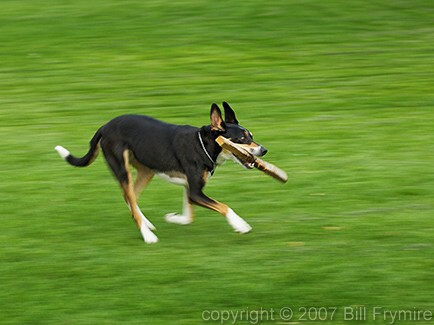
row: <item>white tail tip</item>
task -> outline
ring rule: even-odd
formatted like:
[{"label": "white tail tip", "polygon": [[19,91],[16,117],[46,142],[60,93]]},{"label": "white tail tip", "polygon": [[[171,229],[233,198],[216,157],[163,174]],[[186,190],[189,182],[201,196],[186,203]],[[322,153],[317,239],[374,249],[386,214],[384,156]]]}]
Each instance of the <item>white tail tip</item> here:
[{"label": "white tail tip", "polygon": [[58,145],[58,146],[55,147],[55,149],[62,158],[65,159],[70,155],[70,152],[66,149],[63,147]]}]

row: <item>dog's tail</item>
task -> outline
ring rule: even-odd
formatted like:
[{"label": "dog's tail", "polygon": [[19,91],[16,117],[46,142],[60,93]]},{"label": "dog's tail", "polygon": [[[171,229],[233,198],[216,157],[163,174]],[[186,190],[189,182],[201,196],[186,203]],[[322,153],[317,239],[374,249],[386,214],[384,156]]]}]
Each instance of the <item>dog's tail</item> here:
[{"label": "dog's tail", "polygon": [[68,150],[61,146],[56,146],[55,149],[63,159],[67,161],[70,164],[77,167],[85,167],[91,164],[96,158],[98,154],[99,150],[99,143],[101,139],[102,135],[101,128],[100,128],[93,137],[90,142],[90,148],[86,155],[80,158],[74,157]]}]

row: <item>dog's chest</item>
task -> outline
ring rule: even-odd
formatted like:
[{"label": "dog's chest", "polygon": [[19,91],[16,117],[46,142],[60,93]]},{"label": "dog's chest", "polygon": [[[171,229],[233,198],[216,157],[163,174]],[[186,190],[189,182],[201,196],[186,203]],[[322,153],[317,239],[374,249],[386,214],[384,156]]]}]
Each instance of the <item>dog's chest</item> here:
[{"label": "dog's chest", "polygon": [[187,184],[187,178],[185,174],[178,172],[166,172],[164,173],[157,173],[157,177],[158,176],[168,182],[178,185],[186,186]]},{"label": "dog's chest", "polygon": [[[177,185],[187,186],[188,184],[187,177],[185,174],[178,172],[163,172],[155,174],[164,180]],[[205,182],[206,183],[211,176],[211,172],[205,172],[203,176],[203,178]]]}]

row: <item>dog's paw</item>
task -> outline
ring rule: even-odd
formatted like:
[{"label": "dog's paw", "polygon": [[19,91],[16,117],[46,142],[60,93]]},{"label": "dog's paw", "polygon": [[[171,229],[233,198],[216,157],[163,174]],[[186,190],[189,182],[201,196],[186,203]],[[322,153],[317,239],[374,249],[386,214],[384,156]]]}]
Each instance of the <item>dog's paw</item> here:
[{"label": "dog's paw", "polygon": [[193,221],[193,219],[189,216],[179,215],[175,213],[170,213],[165,215],[165,219],[167,222],[182,225],[187,225],[192,223]]},{"label": "dog's paw", "polygon": [[144,240],[147,244],[151,244],[159,242],[158,241],[158,237],[145,225],[147,224],[142,224],[141,228],[140,229],[142,236]]},{"label": "dog's paw", "polygon": [[244,234],[249,232],[253,229],[252,228],[245,220],[240,217],[231,209],[229,209],[226,216],[228,221],[228,222],[236,232]]}]

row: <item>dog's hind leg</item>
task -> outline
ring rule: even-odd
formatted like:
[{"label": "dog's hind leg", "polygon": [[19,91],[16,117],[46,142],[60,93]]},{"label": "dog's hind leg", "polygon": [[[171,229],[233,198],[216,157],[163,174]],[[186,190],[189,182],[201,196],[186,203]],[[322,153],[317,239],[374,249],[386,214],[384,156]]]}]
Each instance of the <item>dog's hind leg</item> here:
[{"label": "dog's hind leg", "polygon": [[154,175],[154,172],[150,169],[142,165],[133,159],[131,162],[137,171],[136,179],[134,185],[134,192],[136,196],[137,200],[138,200],[140,195],[143,190],[152,179]]},{"label": "dog's hind leg", "polygon": [[193,209],[192,205],[189,200],[188,187],[184,187],[183,206],[183,211],[182,215],[180,215],[176,213],[170,213],[165,215],[165,218],[167,222],[172,223],[183,225],[187,225],[192,223],[193,221]]},{"label": "dog's hind leg", "polygon": [[[143,190],[152,179],[154,175],[154,173],[148,168],[144,166],[133,160],[132,165],[136,168],[137,172],[136,179],[134,185],[134,192],[136,200],[137,202],[138,200],[140,195]],[[152,230],[156,230],[155,226],[144,216],[137,204],[137,209],[141,216],[142,221],[144,221],[148,227],[148,228]],[[127,203],[129,206],[128,202]]]},{"label": "dog's hind leg", "polygon": [[130,208],[132,215],[138,226],[141,232],[143,238],[146,243],[154,243],[158,242],[158,237],[150,230],[155,228],[151,222],[145,217],[138,206],[131,173],[130,168],[130,154],[129,150],[123,150],[123,161],[125,170],[127,174],[127,181],[121,182],[121,186],[124,192],[124,197],[126,201]]},{"label": "dog's hind leg", "polygon": [[101,145],[108,164],[119,182],[123,191],[124,198],[130,209],[132,216],[141,232],[143,238],[146,243],[154,243],[158,242],[158,237],[150,230],[153,226],[144,216],[138,207],[129,164],[130,162],[130,155],[129,150],[116,149],[116,153],[114,150],[115,146],[102,142]]}]

